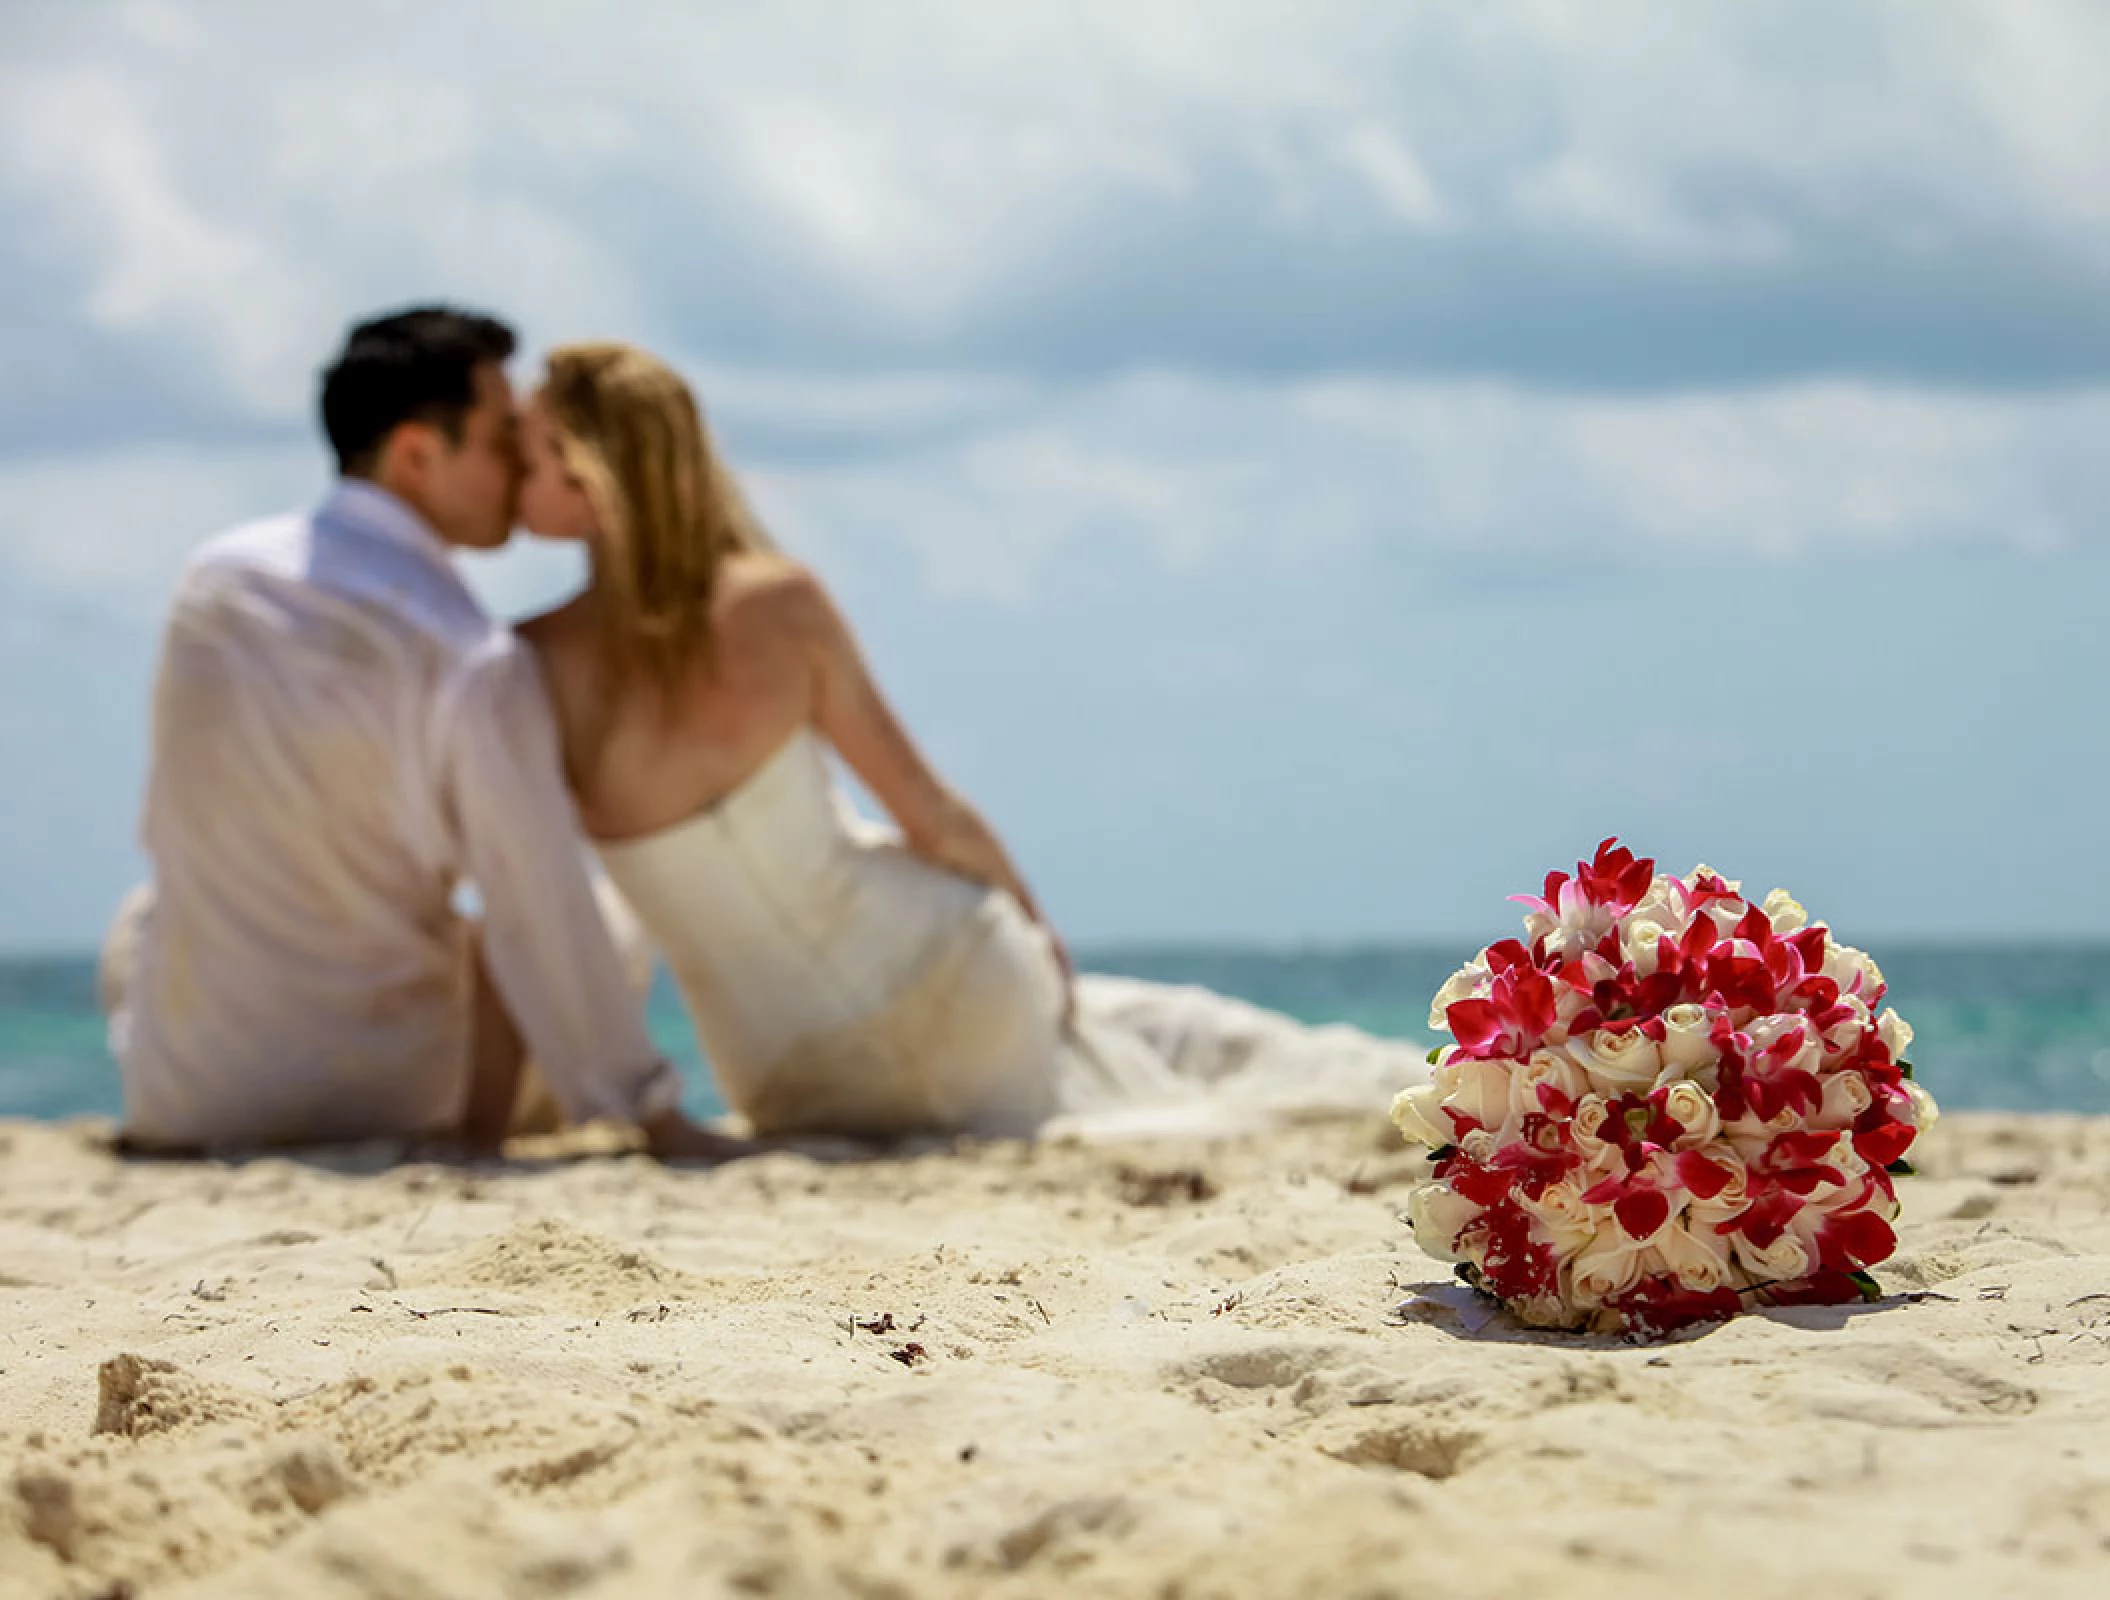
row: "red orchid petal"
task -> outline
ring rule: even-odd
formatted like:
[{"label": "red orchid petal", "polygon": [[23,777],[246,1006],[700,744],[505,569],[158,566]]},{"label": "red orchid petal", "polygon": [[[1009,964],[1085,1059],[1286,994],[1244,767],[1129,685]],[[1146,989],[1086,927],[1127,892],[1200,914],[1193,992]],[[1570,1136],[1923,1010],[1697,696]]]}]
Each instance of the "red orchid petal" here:
[{"label": "red orchid petal", "polygon": [[1820,1161],[1831,1152],[1842,1136],[1840,1130],[1796,1130],[1782,1133],[1776,1136],[1767,1147],[1765,1158],[1768,1165],[1778,1167],[1805,1166]]},{"label": "red orchid petal", "polygon": [[1862,1211],[1832,1218],[1819,1235],[1820,1253],[1825,1266],[1845,1270],[1861,1269],[1887,1259],[1896,1247],[1896,1235],[1890,1224],[1874,1212]]},{"label": "red orchid petal", "polygon": [[1853,1135],[1853,1147],[1865,1162],[1877,1169],[1886,1168],[1903,1157],[1915,1140],[1918,1130],[1910,1124],[1894,1120],[1887,1120],[1865,1128],[1857,1127]]},{"label": "red orchid petal", "polygon": [[1516,981],[1514,992],[1518,1018],[1526,1032],[1535,1038],[1542,1035],[1552,1027],[1558,1016],[1553,984],[1542,975],[1534,973]]},{"label": "red orchid petal", "polygon": [[1614,1216],[1623,1229],[1636,1240],[1645,1239],[1655,1234],[1668,1220],[1670,1208],[1668,1199],[1660,1192],[1650,1189],[1637,1189],[1629,1192],[1613,1204]]},{"label": "red orchid petal", "polygon": [[1462,1197],[1479,1206],[1492,1206],[1506,1199],[1514,1182],[1514,1174],[1462,1161],[1453,1168],[1448,1180],[1452,1188]]},{"label": "red orchid petal", "polygon": [[1716,1227],[1719,1233],[1741,1232],[1759,1249],[1767,1248],[1785,1232],[1788,1222],[1805,1206],[1802,1200],[1776,1186],[1767,1190],[1741,1212]]},{"label": "red orchid petal", "polygon": [[1695,1151],[1684,1151],[1675,1158],[1674,1167],[1679,1182],[1696,1198],[1703,1201],[1712,1199],[1727,1187],[1733,1176],[1732,1172]]},{"label": "red orchid petal", "polygon": [[1498,1039],[1503,1031],[1503,1017],[1492,1001],[1478,998],[1458,1001],[1448,1006],[1445,1014],[1448,1027],[1460,1044],[1469,1050],[1478,1050]]}]

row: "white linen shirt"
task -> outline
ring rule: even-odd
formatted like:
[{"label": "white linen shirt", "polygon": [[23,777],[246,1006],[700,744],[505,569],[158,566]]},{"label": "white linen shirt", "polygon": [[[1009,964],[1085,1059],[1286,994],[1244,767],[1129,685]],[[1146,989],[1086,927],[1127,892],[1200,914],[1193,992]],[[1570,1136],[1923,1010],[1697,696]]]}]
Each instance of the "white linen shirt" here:
[{"label": "white linen shirt", "polygon": [[637,1120],[679,1102],[680,1080],[654,1049],[597,903],[562,776],[557,729],[530,650],[480,608],[432,531],[398,499],[364,482],[343,481],[314,512],[239,528],[212,541],[188,565],[175,598],[158,669],[143,833],[155,883],[111,1041],[122,1071],[128,1132],[148,1143],[249,1143],[427,1134],[456,1127],[464,1110],[470,1059],[467,945],[452,899],[465,878],[481,898],[485,965],[555,1098],[569,1117]]}]

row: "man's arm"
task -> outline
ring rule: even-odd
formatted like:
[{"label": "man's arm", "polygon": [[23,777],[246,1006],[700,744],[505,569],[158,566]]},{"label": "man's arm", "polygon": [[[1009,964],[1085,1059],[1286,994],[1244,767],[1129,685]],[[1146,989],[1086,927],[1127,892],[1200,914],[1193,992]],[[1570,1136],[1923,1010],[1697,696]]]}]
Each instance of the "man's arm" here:
[{"label": "man's arm", "polygon": [[488,975],[564,1114],[574,1122],[607,1117],[641,1127],[661,1155],[710,1158],[737,1153],[737,1146],[692,1125],[679,1112],[680,1076],[654,1049],[593,891],[571,803],[565,792],[555,725],[536,663],[524,646],[502,635],[465,665],[443,708],[440,733],[447,797],[463,863],[483,902],[482,956]]}]

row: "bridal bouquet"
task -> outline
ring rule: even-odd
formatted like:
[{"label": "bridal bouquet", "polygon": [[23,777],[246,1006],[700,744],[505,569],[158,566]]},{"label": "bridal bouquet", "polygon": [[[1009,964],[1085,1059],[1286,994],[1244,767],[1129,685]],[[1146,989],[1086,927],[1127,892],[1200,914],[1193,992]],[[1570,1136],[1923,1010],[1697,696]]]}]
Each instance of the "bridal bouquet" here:
[{"label": "bridal bouquet", "polygon": [[1911,1079],[1909,1026],[1882,1005],[1886,986],[1873,960],[1834,938],[1780,889],[1757,905],[1705,866],[1679,880],[1607,839],[1575,875],[1550,873],[1542,897],[1526,897],[1525,937],[1491,945],[1441,987],[1429,1020],[1457,1041],[1432,1052],[1432,1082],[1399,1095],[1392,1117],[1404,1135],[1433,1148],[1433,1178],[1410,1196],[1407,1216],[1420,1246],[1533,1325],[1656,1336],[1688,1323],[1729,1317],[1748,1304],[1838,1303],[1876,1294],[1866,1270],[1894,1251],[1895,1175],[1911,1171],[1903,1157],[1936,1108]]}]

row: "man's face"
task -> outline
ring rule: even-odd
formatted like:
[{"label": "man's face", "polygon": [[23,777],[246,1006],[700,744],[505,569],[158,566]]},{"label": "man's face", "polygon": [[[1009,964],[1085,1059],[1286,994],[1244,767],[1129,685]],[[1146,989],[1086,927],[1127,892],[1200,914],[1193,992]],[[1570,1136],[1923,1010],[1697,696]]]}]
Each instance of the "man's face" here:
[{"label": "man's face", "polygon": [[510,384],[501,366],[491,362],[475,369],[475,402],[465,415],[459,444],[435,430],[436,446],[426,458],[418,510],[448,544],[471,549],[496,549],[508,542],[513,528],[521,471],[518,407]]}]

